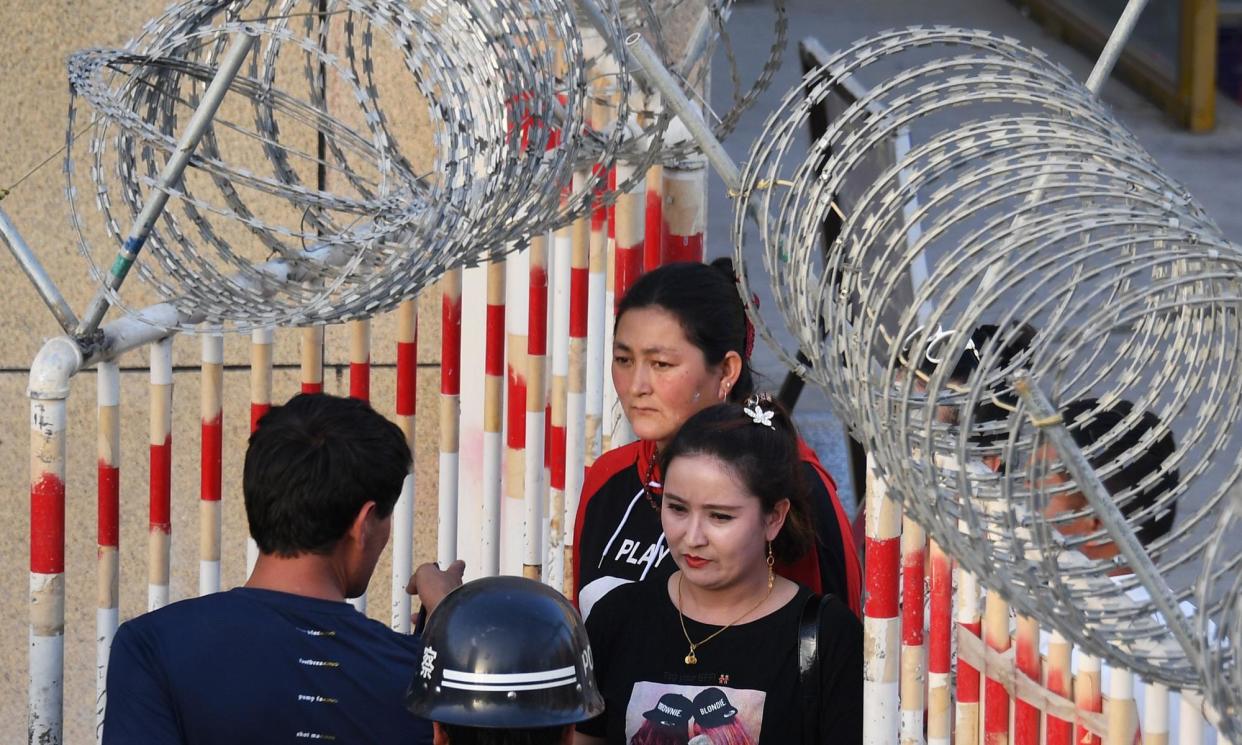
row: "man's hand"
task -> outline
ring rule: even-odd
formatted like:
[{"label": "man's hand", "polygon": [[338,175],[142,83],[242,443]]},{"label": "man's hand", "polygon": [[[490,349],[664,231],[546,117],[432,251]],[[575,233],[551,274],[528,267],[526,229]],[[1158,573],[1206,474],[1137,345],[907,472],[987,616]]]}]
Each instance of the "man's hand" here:
[{"label": "man's hand", "polygon": [[423,609],[429,614],[450,591],[462,585],[465,566],[464,561],[457,559],[443,570],[433,563],[425,563],[417,567],[406,588],[407,593],[418,596]]}]

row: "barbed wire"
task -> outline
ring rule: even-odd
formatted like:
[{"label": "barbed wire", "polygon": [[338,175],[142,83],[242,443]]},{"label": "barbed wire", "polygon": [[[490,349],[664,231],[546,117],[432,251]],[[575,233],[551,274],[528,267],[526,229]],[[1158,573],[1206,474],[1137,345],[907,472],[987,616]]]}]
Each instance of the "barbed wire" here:
[{"label": "barbed wire", "polygon": [[[882,32],[843,49],[786,95],[750,151],[735,211],[733,234],[745,298],[756,281],[766,281],[796,348],[783,348],[753,308],[755,325],[787,364],[824,389],[834,408],[872,455],[889,491],[948,553],[1014,606],[1092,653],[1154,681],[1193,689],[1235,662],[1231,645],[1217,645],[1211,671],[1183,649],[1071,479],[1013,386],[1014,373],[1025,370],[1064,413],[1084,452],[1186,613],[1197,618],[1223,602],[1213,591],[1195,603],[1196,587],[1228,488],[1239,482],[1242,400],[1242,256],[1179,183],[1168,177],[1092,93],[1044,55],[1008,38],[976,30],[932,27]],[[812,109],[829,99],[836,109],[824,133],[803,156],[800,142]],[[1227,564],[1236,570],[1237,537]],[[825,224],[838,224],[826,245]]]}]

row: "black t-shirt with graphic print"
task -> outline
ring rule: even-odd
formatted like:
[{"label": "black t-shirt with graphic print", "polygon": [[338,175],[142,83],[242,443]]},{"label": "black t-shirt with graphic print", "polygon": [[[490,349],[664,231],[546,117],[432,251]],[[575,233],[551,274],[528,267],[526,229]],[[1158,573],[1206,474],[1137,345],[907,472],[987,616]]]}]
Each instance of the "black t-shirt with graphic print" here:
[{"label": "black t-shirt with graphic print", "polygon": [[[700,734],[708,734],[707,742],[718,728],[746,732],[738,741],[766,745],[798,745],[803,742],[797,646],[800,615],[810,591],[802,587],[787,605],[759,620],[731,627],[696,650],[697,664],[686,665],[688,646],[665,582],[638,582],[618,587],[600,599],[586,622],[599,685],[607,707],[601,716],[577,726],[581,733],[605,738],[609,745],[628,745],[641,728],[664,736],[640,738],[647,742],[687,743]],[[821,663],[820,732],[831,734],[830,743],[861,743],[863,695],[862,626],[847,606],[833,598],[822,613],[819,651]],[[692,639],[703,639],[720,628],[686,618],[686,629]]]}]

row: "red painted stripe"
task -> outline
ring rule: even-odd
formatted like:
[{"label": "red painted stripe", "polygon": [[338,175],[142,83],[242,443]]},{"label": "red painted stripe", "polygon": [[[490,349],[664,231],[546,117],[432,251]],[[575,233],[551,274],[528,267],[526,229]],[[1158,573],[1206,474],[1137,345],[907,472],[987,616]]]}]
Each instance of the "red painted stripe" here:
[{"label": "red painted stripe", "polygon": [[[607,206],[607,215],[608,223],[607,238],[615,240],[616,212],[616,202],[615,200]],[[617,188],[617,171],[615,167],[609,168],[608,179],[608,190],[615,193]]]},{"label": "red painted stripe", "polygon": [[59,574],[64,572],[65,519],[65,489],[63,481],[53,473],[43,473],[31,487],[30,544],[30,568],[32,572],[44,574]]},{"label": "red painted stripe", "polygon": [[898,581],[900,561],[900,538],[874,539],[869,537],[866,541],[865,549],[866,583],[866,595],[864,603],[864,615],[873,618],[897,618],[899,603]]},{"label": "red painted stripe", "polygon": [[200,498],[205,501],[220,501],[222,492],[221,482],[222,476],[222,415],[218,415],[214,418],[203,422],[201,431]]},{"label": "red painted stripe", "polygon": [[499,376],[504,374],[504,355],[505,305],[487,305],[486,310],[486,338],[485,361],[485,375]]},{"label": "red painted stripe", "polygon": [[319,394],[323,392],[323,383],[321,382],[314,383],[310,382],[303,382],[301,385],[301,392],[308,394]]},{"label": "red painted stripe", "polygon": [[461,327],[462,321],[462,309],[460,296],[454,299],[446,295],[442,298],[441,391],[443,395],[459,395],[460,389]]},{"label": "red painted stripe", "polygon": [[902,643],[908,646],[922,646],[924,638],[924,551],[920,549],[902,556]]},{"label": "red painted stripe", "polygon": [[985,745],[1008,742],[1009,728],[1009,697],[1002,683],[988,676],[985,683],[986,687],[984,721],[984,741]]},{"label": "red painted stripe", "polygon": [[545,267],[532,266],[530,270],[529,312],[528,319],[528,354],[542,357],[547,354],[548,277]]},{"label": "red painted stripe", "polygon": [[566,470],[566,427],[550,426],[549,431],[550,441],[549,446],[550,468],[550,482],[551,488],[564,490],[565,486]]},{"label": "red painted stripe", "polygon": [[258,403],[252,402],[251,407],[250,428],[251,432],[257,429],[259,422],[262,418],[270,409],[270,403]]},{"label": "red painted stripe", "polygon": [[[1074,742],[1080,745],[1101,745],[1102,739],[1084,727],[1077,725],[1074,729]],[[1084,697],[1080,700],[1076,701],[1080,708],[1090,711],[1099,713],[1103,711],[1102,693],[1098,691],[1089,697]]]},{"label": "red painted stripe", "polygon": [[119,547],[119,468],[101,460],[98,464],[97,473],[97,492],[98,496],[97,515],[97,545]]},{"label": "red painted stripe", "polygon": [[[596,181],[591,217],[591,231],[597,231],[602,230],[607,219],[608,213],[603,198],[603,190],[599,188],[598,181]],[[598,179],[602,166],[598,164],[593,166],[593,176]]]},{"label": "red painted stripe", "polygon": [[509,448],[520,449],[525,448],[526,438],[525,426],[527,380],[510,366],[507,370],[507,382],[508,392],[506,405],[507,411],[507,427],[506,442]]},{"label": "red painted stripe", "polygon": [[[959,658],[957,677],[957,698],[960,704],[977,704],[980,699],[980,678],[979,671]],[[976,636],[980,636],[981,628],[981,620],[969,623],[959,623],[960,626]]]},{"label": "red painted stripe", "polygon": [[633,246],[625,247],[617,246],[615,253],[615,269],[614,290],[615,305],[618,306],[626,293],[642,273],[643,269],[643,244],[638,244]]},{"label": "red painted stripe", "polygon": [[570,338],[585,338],[587,334],[588,318],[589,269],[585,268],[573,267],[571,271],[570,302]]},{"label": "red painted stripe", "polygon": [[414,416],[416,409],[417,379],[417,344],[409,342],[398,342],[397,349],[396,414],[400,416]]},{"label": "red painted stripe", "polygon": [[[1046,733],[1045,737],[1046,745],[1070,745],[1073,737],[1073,726],[1070,722],[1048,715],[1046,722]],[[1070,673],[1069,669],[1059,670],[1053,669],[1050,665],[1046,686],[1049,691],[1067,698],[1071,697]]]},{"label": "red painted stripe", "polygon": [[[1014,698],[1014,745],[1037,745],[1039,740],[1040,722],[1040,709],[1018,698]],[[1026,638],[1019,636],[1016,643],[1015,656],[1018,669],[1037,684],[1041,682],[1041,659],[1038,648],[1037,638]]]},{"label": "red painted stripe", "polygon": [[1073,728],[1072,724],[1063,720],[1050,716],[1046,719],[1046,730],[1045,741],[1046,745],[1071,745],[1073,734]]},{"label": "red painted stripe", "polygon": [[659,192],[649,189],[646,193],[645,228],[644,239],[644,271],[649,271],[661,265],[663,253],[662,244],[662,227],[663,223],[662,214],[662,196]]},{"label": "red painted stripe", "polygon": [[160,529],[167,533],[171,528],[171,496],[172,450],[171,434],[162,445],[149,445],[150,472],[149,485],[149,519],[151,527]]},{"label": "red painted stripe", "polygon": [[929,673],[950,673],[951,658],[952,569],[950,560],[942,557],[935,557],[932,562],[928,667]]},{"label": "red painted stripe", "polygon": [[349,397],[364,401],[370,401],[370,364],[369,359],[365,362],[350,362],[350,390]]},{"label": "red painted stripe", "polygon": [[702,233],[686,236],[675,235],[670,232],[666,222],[662,227],[662,263],[668,263],[689,261],[696,262],[702,262],[704,257],[704,239]]}]

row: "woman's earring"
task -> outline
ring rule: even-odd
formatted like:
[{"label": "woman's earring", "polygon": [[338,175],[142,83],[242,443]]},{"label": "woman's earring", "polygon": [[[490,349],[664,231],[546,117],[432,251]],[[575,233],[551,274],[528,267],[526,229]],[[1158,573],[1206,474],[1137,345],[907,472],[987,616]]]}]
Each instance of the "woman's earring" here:
[{"label": "woman's earring", "polygon": [[774,568],[775,559],[774,558],[773,549],[771,541],[768,541],[768,549],[766,562],[768,569],[768,589],[771,590],[774,586],[775,577]]}]

